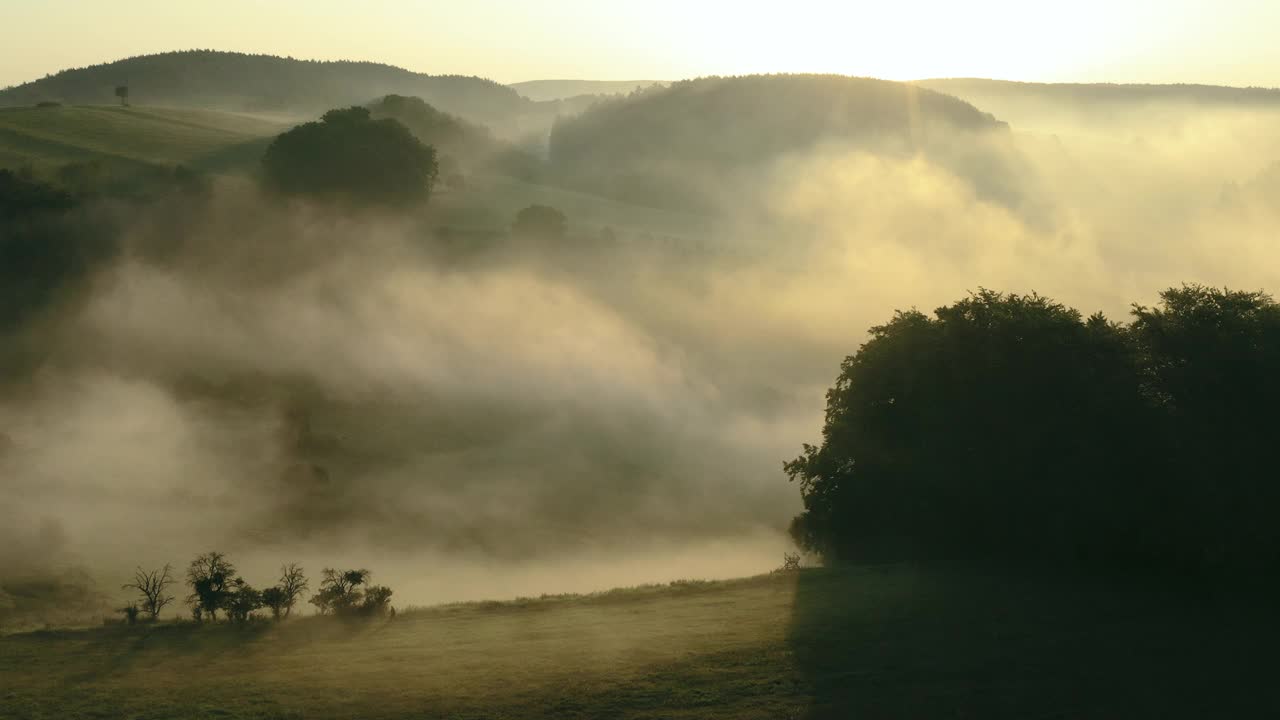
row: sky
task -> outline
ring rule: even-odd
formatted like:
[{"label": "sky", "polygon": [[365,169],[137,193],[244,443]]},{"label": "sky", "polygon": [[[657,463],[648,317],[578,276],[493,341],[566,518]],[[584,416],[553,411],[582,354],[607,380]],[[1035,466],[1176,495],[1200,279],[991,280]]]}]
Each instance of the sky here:
[{"label": "sky", "polygon": [[311,59],[353,59],[385,62],[425,73],[479,75],[507,83],[537,79],[670,80],[706,75],[769,72],[827,72],[898,79],[937,77],[988,77],[1028,81],[1183,82],[1280,87],[1280,47],[1272,33],[1280,24],[1280,0],[877,0],[792,0],[786,3],[751,0],[650,0],[641,3],[612,0],[299,0],[192,2],[165,0],[0,0],[0,86],[16,84],[64,69],[150,53],[197,48],[276,54]]}]

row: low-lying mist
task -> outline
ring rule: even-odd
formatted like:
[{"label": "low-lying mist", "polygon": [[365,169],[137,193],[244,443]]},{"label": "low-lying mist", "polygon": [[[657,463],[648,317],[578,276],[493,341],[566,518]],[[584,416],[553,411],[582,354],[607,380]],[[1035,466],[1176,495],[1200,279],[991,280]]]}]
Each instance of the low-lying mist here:
[{"label": "low-lying mist", "polygon": [[[1144,138],[1025,134],[1014,127],[1008,140],[1020,160],[1020,205],[975,191],[974,178],[923,156],[884,155],[836,143],[772,159],[750,193],[720,215],[717,231],[691,248],[646,245],[634,234],[612,243],[510,243],[471,254],[435,246],[432,210],[405,216],[274,201],[229,180],[199,201],[130,215],[118,259],[96,273],[78,299],[39,319],[43,361],[28,374],[10,379],[0,397],[0,576],[49,576],[60,608],[115,602],[134,565],[183,567],[194,554],[214,548],[229,554],[252,584],[270,584],[280,563],[369,567],[401,605],[590,589],[679,578],[744,575],[773,568],[790,545],[784,530],[801,503],[780,469],[820,428],[824,392],[867,331],[899,308],[931,309],[979,287],[1041,293],[1083,310],[1122,317],[1131,301],[1187,281],[1249,289],[1280,287],[1274,242],[1280,222],[1280,124],[1266,111],[1215,111],[1168,132],[1155,126]],[[30,621],[20,598],[0,596],[0,617]],[[596,237],[599,227],[574,227],[575,235]]]}]

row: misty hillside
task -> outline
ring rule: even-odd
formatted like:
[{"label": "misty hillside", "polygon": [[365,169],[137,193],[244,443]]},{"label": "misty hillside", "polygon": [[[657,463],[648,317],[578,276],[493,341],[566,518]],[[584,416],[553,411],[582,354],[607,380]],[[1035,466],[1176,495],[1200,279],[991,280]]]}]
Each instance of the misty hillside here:
[{"label": "misty hillside", "polygon": [[603,95],[626,94],[638,89],[644,89],[655,85],[668,84],[663,81],[646,80],[624,81],[573,80],[535,80],[508,85],[521,95],[535,101],[545,101],[574,98],[586,95]]},{"label": "misty hillside", "polygon": [[114,62],[69,70],[0,91],[0,106],[31,105],[48,100],[71,104],[115,104],[114,88],[127,84],[131,102],[139,104],[254,112],[288,113],[303,116],[314,115],[334,107],[365,103],[376,97],[394,94],[417,96],[446,111],[484,122],[505,123],[526,115],[558,112],[557,104],[541,105],[520,96],[514,89],[477,77],[427,75],[380,63],[343,61],[317,61],[217,51],[193,50],[134,57]]},{"label": "misty hillside", "polygon": [[1116,124],[1149,126],[1156,122],[1180,121],[1186,118],[1191,110],[1249,110],[1280,111],[1280,89],[1252,87],[1246,88],[1189,84],[1036,83],[970,78],[948,78],[917,81],[915,85],[961,98],[997,115],[1017,128],[1058,127],[1079,124],[1101,129],[1114,129]]},{"label": "misty hillside", "polygon": [[439,110],[420,98],[390,95],[368,104],[374,118],[392,118],[403,124],[421,141],[436,148],[441,155],[441,167],[446,180],[468,172],[490,172],[530,180],[537,177],[541,169],[541,161],[533,154],[495,136],[487,127]]},{"label": "misty hillside", "polygon": [[1127,84],[1105,83],[1036,83],[974,78],[947,78],[916,81],[912,84],[961,97],[976,96],[1034,97],[1059,102],[1084,103],[1125,103],[1151,101],[1187,101],[1205,104],[1249,105],[1267,107],[1280,105],[1280,89],[1253,87],[1246,88],[1195,84]]},{"label": "misty hillside", "polygon": [[809,569],[717,583],[683,581],[579,596],[563,595],[426,608],[367,623],[335,623],[321,617],[235,627],[170,623],[37,632],[0,637],[0,677],[13,680],[0,695],[0,714],[6,717],[287,718],[646,718],[840,719],[847,718],[1022,718],[1043,716],[1044,697],[1055,699],[1056,717],[1272,717],[1280,703],[1266,662],[1278,634],[1265,604],[1218,600],[1210,613],[1161,590],[1056,579],[1045,581],[883,566],[840,570]]},{"label": "misty hillside", "polygon": [[[904,83],[831,75],[768,75],[684,81],[600,102],[579,116],[559,120],[550,137],[550,160],[562,183],[653,205],[706,209],[734,198],[736,178],[755,185],[774,162],[830,144],[880,153],[909,155],[922,150],[943,159],[950,154],[970,155],[986,153],[979,137],[1006,129],[1002,122],[962,100]],[[967,165],[972,158],[954,156],[948,162]],[[951,142],[957,132],[966,136],[964,142]]]}]

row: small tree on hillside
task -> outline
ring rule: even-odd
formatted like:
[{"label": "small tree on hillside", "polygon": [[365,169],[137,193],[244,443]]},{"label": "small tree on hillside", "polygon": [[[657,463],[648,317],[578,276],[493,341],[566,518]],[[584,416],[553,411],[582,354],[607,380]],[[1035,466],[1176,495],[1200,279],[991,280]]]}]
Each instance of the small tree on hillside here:
[{"label": "small tree on hillside", "polygon": [[139,606],[135,603],[130,603],[130,604],[118,609],[117,612],[123,615],[126,623],[131,626],[136,624],[140,611]]},{"label": "small tree on hillside", "polygon": [[253,612],[264,605],[262,593],[251,586],[242,578],[238,577],[231,583],[223,604],[229,619],[236,623],[241,624],[248,622],[253,616]]},{"label": "small tree on hillside", "polygon": [[281,620],[286,606],[286,597],[282,588],[278,586],[264,589],[261,593],[261,598],[262,606],[271,610],[273,619],[277,621]]},{"label": "small tree on hillside", "polygon": [[322,572],[321,586],[319,592],[311,598],[310,602],[318,608],[320,614],[353,614],[353,610],[363,601],[363,593],[360,586],[366,583],[371,576],[370,571],[364,569],[340,571],[326,567]]},{"label": "small tree on hillside", "polygon": [[321,590],[309,601],[318,608],[321,614],[331,614],[350,617],[363,616],[383,616],[388,612],[393,591],[385,586],[368,585],[371,575],[370,571],[364,569],[340,571],[326,567],[322,574]]},{"label": "small tree on hillside", "polygon": [[512,228],[512,233],[518,236],[550,240],[561,240],[567,235],[567,217],[560,211],[553,207],[541,205],[533,205],[522,210],[518,213]]},{"label": "small tree on hillside", "polygon": [[145,571],[140,567],[136,569],[134,582],[123,585],[121,589],[133,589],[139,592],[143,597],[141,605],[141,610],[149,614],[153,620],[157,619],[160,612],[176,598],[166,593],[166,588],[176,582],[171,575],[171,566],[167,564],[160,570]]},{"label": "small tree on hillside", "polygon": [[221,552],[209,552],[199,556],[191,562],[187,572],[187,582],[193,591],[186,601],[196,610],[195,616],[199,618],[206,614],[216,623],[218,610],[225,608],[232,592],[231,585],[235,569]]},{"label": "small tree on hillside", "polygon": [[281,575],[278,586],[282,593],[284,617],[287,617],[305,590],[309,587],[309,583],[300,566],[295,563],[291,563],[281,568]]}]

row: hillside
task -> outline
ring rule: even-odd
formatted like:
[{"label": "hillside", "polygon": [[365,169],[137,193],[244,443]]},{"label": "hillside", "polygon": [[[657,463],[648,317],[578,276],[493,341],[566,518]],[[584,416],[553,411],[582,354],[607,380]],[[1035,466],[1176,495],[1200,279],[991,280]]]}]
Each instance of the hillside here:
[{"label": "hillside", "polygon": [[537,101],[546,101],[573,98],[588,95],[604,95],[627,94],[637,89],[645,89],[657,84],[668,84],[663,81],[644,80],[630,81],[564,80],[535,80],[508,85],[524,97]]},{"label": "hillside", "polygon": [[[761,173],[786,156],[812,151],[824,143],[888,154],[909,155],[920,151],[956,165],[993,165],[989,157],[972,164],[967,156],[984,152],[975,137],[1001,133],[1004,124],[964,101],[907,84],[872,79],[822,75],[772,75],[688,80],[599,103],[583,114],[557,122],[550,139],[550,157],[553,169],[564,184],[636,203],[701,210],[741,201],[739,184],[758,185]],[[989,176],[978,180],[994,189],[1003,179]]]},{"label": "hillside", "polygon": [[995,114],[1016,128],[1031,129],[1053,129],[1075,126],[1091,127],[1102,130],[1113,130],[1118,126],[1150,127],[1160,122],[1179,122],[1193,110],[1280,110],[1280,89],[1231,87],[1188,84],[1130,84],[1034,83],[968,78],[918,80],[915,85],[955,96]]},{"label": "hillside", "polygon": [[41,632],[0,638],[0,715],[7,718],[168,717],[209,718],[493,718],[761,718],[932,717],[991,718],[1060,717],[1267,717],[1280,711],[1280,695],[1266,661],[1280,635],[1268,605],[1238,602],[1225,592],[1187,602],[1137,584],[1106,589],[1076,582],[1016,580],[993,575],[929,572],[887,566],[854,570],[812,570],[718,583],[681,583],[598,594],[452,606],[407,612],[391,620],[356,625],[319,617],[242,628],[185,624]]},{"label": "hillside", "polygon": [[127,84],[131,102],[138,104],[260,113],[286,113],[309,118],[331,108],[363,103],[390,94],[417,96],[445,111],[490,124],[522,128],[545,116],[547,124],[559,109],[557,103],[536,103],[520,96],[514,89],[477,77],[427,75],[380,63],[343,61],[313,61],[262,55],[196,50],[134,57],[84,68],[71,69],[0,91],[0,107],[32,105],[46,100],[72,104],[107,104],[114,101],[114,88]]},{"label": "hillside", "polygon": [[188,165],[199,169],[218,170],[254,163],[272,137],[289,125],[272,119],[241,114],[201,110],[143,107],[81,106],[32,108],[0,108],[0,167],[17,167],[23,165],[52,166],[96,160],[123,169],[144,165]]}]

